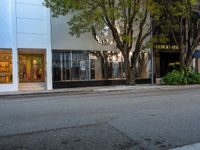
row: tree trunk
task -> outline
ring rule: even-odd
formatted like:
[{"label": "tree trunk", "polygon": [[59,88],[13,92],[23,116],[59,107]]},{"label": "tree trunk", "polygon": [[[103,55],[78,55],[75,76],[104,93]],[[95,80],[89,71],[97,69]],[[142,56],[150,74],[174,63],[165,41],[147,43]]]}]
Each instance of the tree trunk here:
[{"label": "tree trunk", "polygon": [[187,56],[186,62],[186,66],[187,68],[191,66],[192,61],[193,57],[193,51],[191,49]]},{"label": "tree trunk", "polygon": [[190,66],[192,62],[192,59],[193,53],[191,50],[190,52],[186,54],[185,51],[187,50],[182,49],[180,54],[180,58],[181,68],[184,68],[182,69],[186,68],[190,67]]},{"label": "tree trunk", "polygon": [[131,76],[132,80],[131,81],[131,85],[135,85],[136,83],[136,67],[132,67],[131,70]]},{"label": "tree trunk", "polygon": [[129,85],[135,85],[135,72],[136,70],[135,69],[131,69],[129,57],[129,54],[126,54],[125,52],[124,57],[124,62],[125,66],[123,67],[125,67],[126,79],[126,84]]},{"label": "tree trunk", "polygon": [[186,46],[181,45],[180,52],[180,58],[179,56],[181,68],[183,68],[183,70],[186,66],[186,59],[185,48],[184,47]]}]

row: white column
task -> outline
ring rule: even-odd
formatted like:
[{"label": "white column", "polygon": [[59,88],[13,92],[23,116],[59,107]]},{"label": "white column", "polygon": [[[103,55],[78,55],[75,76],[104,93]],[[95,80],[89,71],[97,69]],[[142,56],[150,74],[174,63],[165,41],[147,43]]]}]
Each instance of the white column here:
[{"label": "white column", "polygon": [[16,92],[19,88],[19,79],[18,75],[19,77],[18,72],[18,57],[17,42],[17,35],[16,31],[17,33],[16,24],[16,0],[12,0],[11,6],[12,24],[12,57],[13,73],[13,87]]},{"label": "white column", "polygon": [[53,85],[52,76],[52,56],[51,41],[51,16],[50,11],[48,8],[46,11],[46,31],[47,35],[46,33],[47,36],[46,41],[47,42],[46,46],[47,44],[46,49],[46,78],[47,86],[47,90],[52,90],[53,86],[52,83]]}]

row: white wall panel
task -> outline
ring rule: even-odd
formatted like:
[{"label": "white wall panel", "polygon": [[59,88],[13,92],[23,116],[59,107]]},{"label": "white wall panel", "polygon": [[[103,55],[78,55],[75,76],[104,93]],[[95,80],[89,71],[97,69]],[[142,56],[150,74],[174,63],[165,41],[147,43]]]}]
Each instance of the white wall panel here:
[{"label": "white wall panel", "polygon": [[43,0],[27,0],[29,1],[23,0],[17,0],[16,6],[17,22],[17,47],[20,48],[42,48],[46,49],[47,45],[46,38],[47,40],[47,28],[46,24],[47,20],[47,14],[46,16],[47,9],[42,4]]},{"label": "white wall panel", "polygon": [[12,24],[11,7],[11,0],[0,0],[0,48],[12,48]]},{"label": "white wall panel", "polygon": [[43,1],[44,0],[16,0],[17,3],[22,3],[33,4],[42,5]]},{"label": "white wall panel", "polygon": [[27,33],[42,34],[46,34],[45,25],[46,25],[44,20],[39,20],[23,19],[19,19],[18,17],[17,22],[17,33]]},{"label": "white wall panel", "polygon": [[90,33],[82,35],[78,38],[69,34],[69,27],[67,23],[67,22],[69,19],[69,17],[60,16],[59,18],[53,18],[51,19],[52,31],[52,49],[59,49],[78,50],[107,50],[116,49],[110,46],[103,46],[99,44],[95,41],[93,37]]},{"label": "white wall panel", "polygon": [[44,48],[45,50],[46,46],[46,35],[32,34],[19,34],[21,33],[17,34],[17,38],[18,48]]},{"label": "white wall panel", "polygon": [[45,8],[46,7],[37,5],[31,4],[33,5],[29,4],[25,4],[19,3],[17,5],[16,3],[16,8],[17,18],[23,18],[38,19],[43,20],[45,17]]}]

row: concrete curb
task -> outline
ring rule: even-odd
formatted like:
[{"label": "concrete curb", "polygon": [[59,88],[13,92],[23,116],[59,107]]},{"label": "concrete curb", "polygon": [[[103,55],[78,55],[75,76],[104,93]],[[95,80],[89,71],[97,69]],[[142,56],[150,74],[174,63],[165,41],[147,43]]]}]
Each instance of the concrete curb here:
[{"label": "concrete curb", "polygon": [[56,95],[54,96],[58,95],[62,94],[62,95],[66,94],[70,94],[70,95],[72,94],[77,95],[75,94],[80,94],[92,92],[91,90],[73,90],[59,91],[55,91],[51,90],[53,91],[39,91],[23,92],[7,93],[3,94],[5,93],[0,93],[0,99],[16,98],[31,97],[47,96]]}]

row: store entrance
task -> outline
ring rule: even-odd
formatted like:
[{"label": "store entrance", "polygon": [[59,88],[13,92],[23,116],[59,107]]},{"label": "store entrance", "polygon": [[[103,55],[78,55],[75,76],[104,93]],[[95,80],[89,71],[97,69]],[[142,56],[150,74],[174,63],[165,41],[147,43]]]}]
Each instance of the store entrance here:
[{"label": "store entrance", "polygon": [[160,77],[162,77],[167,74],[167,73],[172,71],[172,70],[176,68],[176,69],[180,68],[179,57],[180,53],[176,52],[171,53],[169,52],[160,52]]},{"label": "store entrance", "polygon": [[25,83],[40,82],[44,82],[44,55],[42,54],[19,54],[19,75],[20,83]]}]

